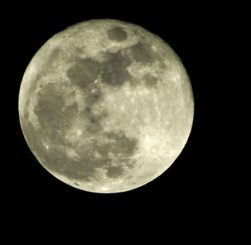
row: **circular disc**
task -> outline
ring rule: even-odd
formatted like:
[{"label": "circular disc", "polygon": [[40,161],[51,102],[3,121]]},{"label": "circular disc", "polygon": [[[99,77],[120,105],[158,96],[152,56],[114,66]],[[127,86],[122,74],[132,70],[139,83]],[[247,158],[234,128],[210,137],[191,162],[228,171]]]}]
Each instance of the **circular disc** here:
[{"label": "circular disc", "polygon": [[168,169],[182,151],[190,133],[193,119],[194,107],[191,85],[186,72],[179,58],[167,43],[155,35],[136,25],[116,20],[104,19],[83,22],[70,27],[52,37],[40,48],[31,61],[26,70],[21,84],[19,96],[19,113],[22,130],[29,147],[42,166],[58,179],[76,188],[92,192],[105,193],[123,192],[137,188],[151,181]]}]

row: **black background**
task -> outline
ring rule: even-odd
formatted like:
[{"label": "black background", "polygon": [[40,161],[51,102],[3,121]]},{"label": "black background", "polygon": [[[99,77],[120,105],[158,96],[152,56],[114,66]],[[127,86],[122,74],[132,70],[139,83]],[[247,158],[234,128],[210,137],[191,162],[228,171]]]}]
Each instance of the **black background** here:
[{"label": "black background", "polygon": [[[150,226],[159,220],[166,225],[172,225],[178,229],[183,225],[192,229],[208,232],[203,226],[213,222],[213,227],[219,227],[229,219],[228,212],[226,208],[232,188],[228,181],[224,154],[225,150],[223,138],[226,133],[226,126],[221,119],[227,115],[227,103],[221,90],[227,85],[224,76],[225,69],[223,65],[229,44],[225,40],[228,30],[233,27],[231,16],[226,6],[203,4],[186,5],[179,3],[175,6],[165,1],[161,4],[156,2],[142,3],[118,2],[114,3],[100,2],[76,4],[62,2],[56,5],[35,2],[30,4],[3,8],[2,22],[3,39],[2,51],[5,58],[4,67],[5,81],[7,85],[6,94],[2,91],[6,128],[3,133],[4,143],[3,153],[5,157],[2,164],[5,167],[2,172],[2,187],[3,203],[10,220],[21,223],[28,219],[35,221],[44,219],[49,223],[59,218],[63,221],[69,218],[73,226],[82,221],[84,225],[91,219],[96,221],[95,227],[100,226],[104,227],[107,221],[116,220],[130,220],[131,226],[146,220],[155,219],[154,223],[145,222]],[[77,190],[59,181],[47,172],[38,162],[29,150],[21,131],[18,115],[18,94],[22,77],[28,64],[35,53],[41,46],[46,41],[54,34],[73,24],[87,19],[112,18],[135,23],[160,36],[172,47],[181,58],[191,80],[195,99],[195,111],[193,128],[187,144],[182,153],[171,167],[162,175],[147,185],[129,192],[114,194],[95,194]]]}]

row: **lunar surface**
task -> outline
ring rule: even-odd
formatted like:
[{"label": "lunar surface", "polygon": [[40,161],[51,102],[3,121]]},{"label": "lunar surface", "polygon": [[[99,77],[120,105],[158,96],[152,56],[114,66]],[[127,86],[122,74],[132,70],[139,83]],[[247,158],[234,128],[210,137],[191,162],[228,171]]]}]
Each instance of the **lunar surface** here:
[{"label": "lunar surface", "polygon": [[181,152],[187,141],[191,130],[194,111],[194,105],[191,84],[185,69],[180,60],[171,47],[160,38],[137,25],[116,20],[105,19],[87,21],[74,25],[51,37],[38,51],[32,59],[26,70],[21,84],[19,96],[19,116],[22,130],[27,143],[32,152],[43,167],[60,180],[69,185],[82,190],[99,193],[114,193],[128,191],[139,187],[153,180],[167,170]]}]

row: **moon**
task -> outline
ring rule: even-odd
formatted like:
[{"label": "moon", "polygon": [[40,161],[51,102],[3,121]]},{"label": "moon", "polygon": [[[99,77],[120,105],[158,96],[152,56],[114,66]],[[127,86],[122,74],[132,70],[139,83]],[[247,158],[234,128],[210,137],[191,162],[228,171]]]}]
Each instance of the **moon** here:
[{"label": "moon", "polygon": [[36,53],[29,64],[25,72],[20,86],[18,107],[21,127],[26,142],[39,163],[51,174],[65,183],[76,188],[90,192],[101,193],[115,193],[128,191],[142,186],[157,178],[169,168],[182,151],[188,139],[192,126],[194,111],[194,104],[192,88],[188,75],[180,59],[168,44],[159,37],[137,25],[117,20],[107,19],[99,19],[82,22],[69,27],[51,37]]}]

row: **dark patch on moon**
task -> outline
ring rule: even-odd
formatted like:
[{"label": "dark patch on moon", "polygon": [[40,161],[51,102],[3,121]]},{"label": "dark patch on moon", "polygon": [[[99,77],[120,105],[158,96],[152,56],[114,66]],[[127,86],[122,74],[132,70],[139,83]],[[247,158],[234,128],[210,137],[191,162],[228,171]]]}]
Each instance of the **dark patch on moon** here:
[{"label": "dark patch on moon", "polygon": [[154,76],[152,74],[148,73],[149,74],[145,74],[143,78],[144,78],[144,82],[145,86],[147,86],[149,88],[155,87],[157,85],[158,79]]},{"label": "dark patch on moon", "polygon": [[151,63],[155,61],[155,56],[151,49],[151,46],[149,44],[141,42],[138,42],[138,43],[130,47],[131,52],[132,56],[137,62],[146,63]]},{"label": "dark patch on moon", "polygon": [[88,122],[88,123],[86,128],[87,132],[91,133],[95,135],[99,133],[100,131],[101,133],[102,127],[102,121],[105,117],[105,116],[101,114],[102,115],[95,115],[91,113],[90,114],[87,118]]},{"label": "dark patch on moon", "polygon": [[98,102],[103,96],[103,95],[102,91],[98,88],[96,88],[98,87],[94,88],[90,91],[88,90],[86,91],[87,95],[85,101],[87,106],[88,104],[89,108],[91,106]]},{"label": "dark patch on moon", "polygon": [[117,178],[119,176],[123,175],[124,171],[122,167],[116,167],[110,166],[107,170],[107,174],[106,172],[107,177],[113,178]]},{"label": "dark patch on moon", "polygon": [[[107,176],[109,177],[116,178],[124,174],[124,169],[123,171],[124,164],[130,168],[132,164],[132,159],[130,159],[133,155],[137,148],[137,139],[128,138],[123,131],[117,133],[113,132],[108,134],[109,135],[108,139],[112,139],[112,141],[105,142],[101,142],[98,138],[93,139],[92,143],[84,148],[77,150],[80,157],[79,161],[83,169],[86,174],[87,180],[91,177],[94,177],[95,169],[99,168],[102,169],[107,169]],[[116,164],[119,166],[111,166],[111,162],[112,160],[109,154],[115,155],[113,161],[120,161]],[[98,153],[100,157],[98,159],[95,155],[95,153]],[[84,176],[82,176],[82,180],[85,180]]]},{"label": "dark patch on moon", "polygon": [[123,41],[127,39],[127,32],[121,27],[115,27],[113,28],[109,30],[108,29],[107,35],[110,40],[114,40],[119,42]]},{"label": "dark patch on moon", "polygon": [[93,106],[101,100],[103,99],[103,94],[101,90],[97,87],[92,91],[88,90],[86,92],[85,105],[86,105],[84,109],[80,114],[82,118],[86,121],[87,121],[86,131],[95,135],[99,133],[102,129],[102,122],[108,115],[106,111],[105,110],[101,111],[98,113],[94,113],[93,110]]},{"label": "dark patch on moon", "polygon": [[120,155],[124,157],[128,157],[132,156],[136,149],[137,143],[137,139],[135,138],[129,138],[125,135],[124,131],[120,131],[117,133],[118,132],[113,132],[105,133],[106,137],[116,142],[116,144],[112,144],[111,147],[111,151],[115,153],[115,154],[119,156]]},{"label": "dark patch on moon", "polygon": [[46,66],[48,66],[43,68],[46,70],[47,70],[51,68],[57,67],[58,62],[63,58],[65,54],[64,53],[60,48],[57,48],[53,49],[49,56],[49,58],[47,62],[46,61]]},{"label": "dark patch on moon", "polygon": [[98,76],[100,69],[99,62],[98,62],[91,58],[88,58],[84,59],[78,59],[76,60],[74,65],[68,69],[67,74],[72,83],[76,85],[82,89],[85,89],[93,83]]},{"label": "dark patch on moon", "polygon": [[131,77],[127,69],[127,68],[131,63],[131,62],[130,58],[120,52],[116,52],[118,53],[110,53],[106,54],[107,58],[107,61],[103,62],[101,65],[101,75],[103,83],[112,87],[120,87],[127,81],[131,79]]},{"label": "dark patch on moon", "polygon": [[90,168],[89,170],[83,167],[84,166],[80,162],[73,159],[68,158],[66,155],[64,146],[60,149],[60,144],[56,144],[50,143],[48,151],[43,145],[43,141],[51,141],[47,139],[52,135],[45,135],[42,129],[36,130],[29,121],[23,120],[22,123],[22,128],[25,133],[26,139],[28,144],[35,156],[42,160],[42,163],[44,167],[53,172],[64,175],[71,179],[79,180],[83,179],[88,180],[91,174],[95,172],[90,172]]},{"label": "dark patch on moon", "polygon": [[37,116],[40,126],[43,130],[45,135],[48,135],[52,141],[57,141],[63,139],[64,133],[70,126],[73,119],[76,115],[78,110],[78,105],[75,103],[69,106],[64,106],[65,99],[59,84],[49,83],[44,88],[39,91],[37,99],[37,104],[34,108],[34,114]]}]

